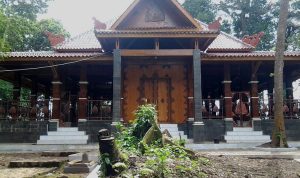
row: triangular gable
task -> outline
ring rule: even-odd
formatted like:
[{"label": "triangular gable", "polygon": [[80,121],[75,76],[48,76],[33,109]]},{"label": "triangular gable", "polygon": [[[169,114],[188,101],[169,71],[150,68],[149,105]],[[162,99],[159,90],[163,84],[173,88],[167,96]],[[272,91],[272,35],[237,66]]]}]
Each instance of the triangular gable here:
[{"label": "triangular gable", "polygon": [[135,0],[129,7],[112,26],[110,30],[117,30],[140,29],[157,29],[155,28],[163,29],[174,28],[178,29],[185,28],[190,28],[200,30],[202,29],[201,25],[195,21],[193,17],[175,0]]}]

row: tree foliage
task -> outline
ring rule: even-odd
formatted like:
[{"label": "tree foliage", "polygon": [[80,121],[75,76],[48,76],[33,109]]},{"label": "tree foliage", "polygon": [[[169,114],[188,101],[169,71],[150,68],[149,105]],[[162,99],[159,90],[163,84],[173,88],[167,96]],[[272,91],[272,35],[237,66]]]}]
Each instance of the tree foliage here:
[{"label": "tree foliage", "polygon": [[291,4],[290,10],[289,11],[287,27],[286,38],[286,43],[289,44],[285,47],[292,50],[300,50],[300,2],[299,0],[297,1],[293,1]]},{"label": "tree foliage", "polygon": [[65,36],[69,36],[69,33],[65,31],[61,23],[53,19],[50,19],[38,21],[37,18],[38,14],[46,12],[48,6],[47,2],[51,0],[2,0],[0,3],[0,51],[15,51],[50,50],[51,47],[44,32],[47,31],[51,32],[55,34],[60,34]]},{"label": "tree foliage", "polygon": [[[275,49],[276,31],[279,15],[279,1],[257,0],[247,0],[243,1],[237,0],[220,0],[219,4],[214,1],[196,0],[186,0],[183,5],[191,14],[194,17],[204,22],[208,23],[214,20],[218,14],[222,16],[226,13],[227,17],[223,18],[221,30],[236,36],[236,37],[241,38],[246,35],[252,35],[262,31],[265,33],[257,49],[258,50],[270,50]],[[292,0],[288,18],[286,37],[286,49],[293,50],[300,49],[300,0]]]},{"label": "tree foliage", "polygon": [[275,26],[274,17],[273,13],[270,13],[274,7],[273,5],[266,0],[248,0],[244,1],[236,0],[225,0],[220,2],[220,9],[226,13],[232,18],[232,22],[234,33],[239,39],[246,35],[250,35],[255,34],[262,31],[266,34],[263,36],[262,41],[257,48],[259,50],[269,50],[273,47],[274,39],[274,30]]},{"label": "tree foliage", "polygon": [[193,17],[198,19],[206,23],[209,23],[215,20],[217,8],[215,7],[211,0],[187,0],[183,3],[183,7],[188,10]]}]

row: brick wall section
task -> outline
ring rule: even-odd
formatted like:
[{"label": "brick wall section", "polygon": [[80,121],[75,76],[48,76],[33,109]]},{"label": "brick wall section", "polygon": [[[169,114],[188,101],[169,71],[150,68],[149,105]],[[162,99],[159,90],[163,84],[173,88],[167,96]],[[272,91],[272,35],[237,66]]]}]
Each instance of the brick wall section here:
[{"label": "brick wall section", "polygon": [[[285,124],[286,130],[287,140],[290,141],[300,141],[300,120],[285,120]],[[261,123],[261,127],[264,134],[271,135],[274,125],[274,120],[262,120]]]},{"label": "brick wall section", "polygon": [[35,121],[0,121],[0,143],[36,143],[39,138],[40,135],[46,135],[47,133],[47,126],[48,122],[46,121],[37,122]]}]

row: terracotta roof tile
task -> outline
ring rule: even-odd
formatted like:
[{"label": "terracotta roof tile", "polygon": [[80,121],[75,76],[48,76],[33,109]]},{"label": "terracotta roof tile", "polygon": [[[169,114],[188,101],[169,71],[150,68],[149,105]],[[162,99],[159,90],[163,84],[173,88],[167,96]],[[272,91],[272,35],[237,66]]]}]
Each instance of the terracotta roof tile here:
[{"label": "terracotta roof tile", "polygon": [[[254,49],[254,47],[250,45],[245,43],[241,40],[233,36],[221,31],[217,38],[210,44],[207,51],[227,51],[250,51]],[[203,30],[208,30],[208,25],[198,20],[197,20],[202,26],[205,29]]]},{"label": "terracotta roof tile", "polygon": [[58,51],[101,51],[101,46],[96,37],[93,30],[90,30],[86,32],[78,35],[62,43],[61,43],[54,47],[55,50]]},{"label": "terracotta roof tile", "polygon": [[62,53],[51,51],[40,51],[36,52],[17,52],[3,53],[1,54],[5,57],[12,58],[26,58],[31,57],[29,58],[51,57],[62,57],[60,58],[69,57],[90,57],[95,56],[100,54],[102,53],[90,52],[76,52],[69,53],[71,52],[66,53]]},{"label": "terracotta roof tile", "polygon": [[160,29],[156,30],[95,30],[95,32],[97,35],[100,34],[217,34],[220,32],[213,30],[197,31],[193,30],[189,30],[175,29],[170,31],[165,29]]},{"label": "terracotta roof tile", "polygon": [[[240,53],[203,53],[203,57],[211,58],[215,57],[220,58],[228,57],[232,58],[241,57],[275,57],[275,52],[261,51],[254,51],[256,52]],[[300,51],[288,51],[290,52],[285,52],[285,57],[300,57]]]}]

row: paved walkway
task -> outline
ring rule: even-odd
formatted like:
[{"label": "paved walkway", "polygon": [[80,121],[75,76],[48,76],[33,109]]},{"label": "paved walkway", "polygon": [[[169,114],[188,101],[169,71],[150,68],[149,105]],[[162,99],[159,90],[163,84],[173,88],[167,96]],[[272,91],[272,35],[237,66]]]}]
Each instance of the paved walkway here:
[{"label": "paved walkway", "polygon": [[[262,144],[260,143],[237,143],[233,144],[227,143],[218,143],[220,144],[208,143],[198,144],[188,143],[190,144],[186,144],[186,147],[193,150],[198,151],[215,150],[225,150],[240,149],[244,149],[248,150],[255,149],[265,149],[256,147]],[[300,148],[300,142],[290,141],[292,142],[288,142],[289,146],[295,148]]]},{"label": "paved walkway", "polygon": [[[4,144],[0,144],[0,153],[6,153],[27,152],[33,152],[54,151],[79,151],[98,150],[98,144],[76,145],[47,145],[25,144],[13,144],[8,143]],[[259,150],[259,149],[263,151],[265,149],[256,147],[260,144],[247,144],[243,143],[239,144],[231,144],[225,143],[215,144],[211,143],[197,144],[190,143],[185,145],[187,148],[192,149],[196,151],[200,151],[221,150]],[[289,146],[295,148],[293,149],[299,148],[300,150],[300,142],[288,142]],[[277,148],[273,151],[278,150]],[[291,150],[290,148],[287,150]]]},{"label": "paved walkway", "polygon": [[3,144],[0,144],[0,153],[19,153],[17,152],[24,153],[38,152],[49,151],[78,151],[78,152],[87,150],[97,150],[99,149],[98,144],[78,145],[46,145],[26,144],[16,144],[7,143]]}]

